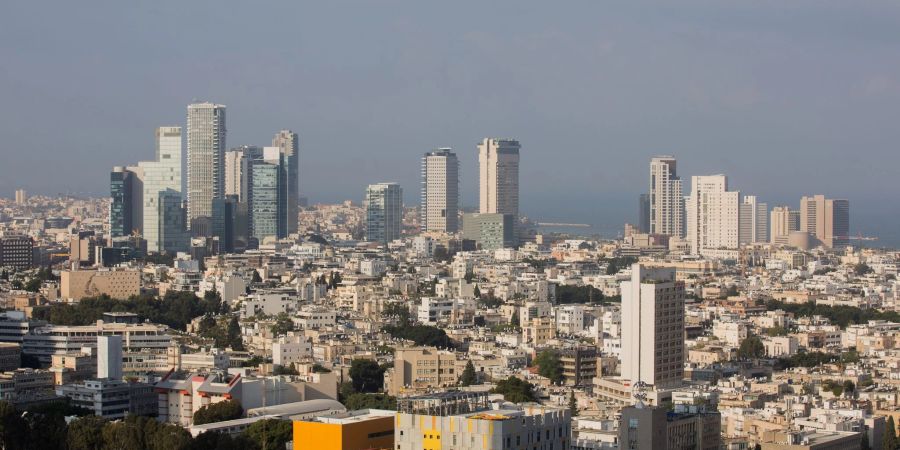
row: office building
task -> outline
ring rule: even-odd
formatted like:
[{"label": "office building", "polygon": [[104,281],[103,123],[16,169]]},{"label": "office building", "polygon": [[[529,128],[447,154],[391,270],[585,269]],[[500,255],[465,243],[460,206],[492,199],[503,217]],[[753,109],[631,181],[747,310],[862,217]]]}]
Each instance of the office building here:
[{"label": "office building", "polygon": [[768,208],[767,203],[759,202],[756,196],[746,195],[743,200],[739,207],[739,244],[762,243],[768,242],[769,238],[768,227],[769,227]]},{"label": "office building", "polygon": [[158,400],[152,385],[136,382],[128,382],[117,379],[96,379],[77,384],[67,384],[56,387],[56,394],[69,399],[71,405],[89,410],[95,415],[110,420],[124,419],[127,415],[136,415],[151,416],[157,414]]},{"label": "office building", "polygon": [[800,212],[796,210],[792,210],[787,206],[777,206],[772,209],[770,216],[770,242],[785,245],[788,241],[788,237],[794,232],[800,231]]},{"label": "office building", "polygon": [[250,160],[248,198],[250,227],[251,235],[260,242],[267,237],[284,238],[287,234],[287,208],[286,199],[287,189],[283,169],[284,161],[279,149],[275,147],[265,147],[263,151],[262,159]]},{"label": "office building", "polygon": [[187,199],[188,203],[187,214],[187,222],[190,228],[196,219],[212,217],[212,200],[224,196],[224,156],[226,141],[226,106],[205,102],[188,105],[187,117]]},{"label": "office building", "polygon": [[687,221],[687,240],[691,247],[692,254],[706,255],[707,250],[736,249],[739,247],[739,203],[740,193],[736,191],[728,191],[727,177],[723,175],[714,175],[710,176],[692,176],[692,192],[686,203]]},{"label": "office building", "polygon": [[520,145],[518,141],[510,139],[485,138],[478,146],[479,154],[479,170],[480,192],[479,213],[508,214],[517,218],[519,213],[519,171]]},{"label": "office building", "polygon": [[721,415],[717,412],[707,412],[692,406],[676,405],[675,410],[670,412],[665,407],[650,407],[640,403],[635,406],[629,406],[622,409],[619,425],[619,449],[680,449],[719,450],[721,443]]},{"label": "office building", "polygon": [[15,192],[15,203],[18,205],[23,205],[26,203],[27,199],[27,195],[25,190],[23,189],[17,189]]},{"label": "office building", "polygon": [[366,192],[366,215],[367,241],[374,242],[387,243],[400,238],[402,225],[402,189],[398,183],[380,183],[369,185]]},{"label": "office building", "polygon": [[32,237],[21,235],[8,235],[0,237],[0,267],[10,267],[16,270],[27,270],[33,268],[34,254],[34,241]]},{"label": "office building", "polygon": [[446,392],[416,397],[399,398],[395,423],[394,448],[398,450],[444,450],[457,449],[478,450],[501,449],[555,449],[564,450],[570,448],[571,418],[569,409],[558,409],[536,404],[521,404],[503,403],[492,409],[486,392]]},{"label": "office building", "polygon": [[353,450],[392,449],[394,445],[394,421],[395,411],[368,409],[345,412],[303,420],[293,420],[293,450]]},{"label": "office building", "polygon": [[0,313],[0,342],[22,343],[25,336],[32,332],[32,330],[46,325],[46,321],[35,320],[29,319],[24,311],[5,311]]},{"label": "office building", "polygon": [[456,233],[459,228],[459,183],[458,179],[459,163],[456,155],[448,147],[424,154],[422,161],[422,184],[420,212],[420,226],[422,231],[430,232]]},{"label": "office building", "polygon": [[126,167],[116,166],[110,174],[110,190],[109,229],[111,238],[130,236],[133,231],[141,229],[142,225],[140,221],[141,215],[139,211],[142,185],[138,171]]},{"label": "office building", "polygon": [[0,342],[0,372],[13,371],[21,366],[21,345],[17,343],[7,342]]},{"label": "office building", "polygon": [[638,229],[639,233],[650,233],[650,225],[651,209],[650,194],[640,194],[639,198]]},{"label": "office building", "polygon": [[[155,385],[155,389],[158,395],[158,421],[165,423],[173,423],[186,427],[193,424],[193,415],[201,408],[208,405],[234,399],[240,402],[242,398],[243,378],[239,375],[225,377],[224,375],[195,373],[185,378],[176,378],[174,373],[170,372]],[[246,403],[242,402],[244,409],[248,407]]]},{"label": "office building", "polygon": [[143,237],[147,242],[147,250],[154,253],[164,251],[165,246],[160,236],[166,233],[160,229],[165,226],[163,212],[163,201],[171,201],[168,197],[178,195],[180,200],[182,188],[182,127],[159,127],[156,131],[155,141],[156,147],[154,161],[143,161],[138,163],[142,177],[142,184],[143,190],[141,203],[143,222],[142,229]]},{"label": "office building", "polygon": [[158,232],[157,239],[159,247],[158,251],[172,254],[187,251],[190,238],[187,228],[186,212],[183,199],[181,193],[169,190],[159,192],[158,205]]},{"label": "office building", "polygon": [[478,246],[484,250],[494,250],[504,248],[511,248],[516,246],[515,225],[515,216],[507,214],[497,214],[471,213],[463,215],[463,239],[475,241]]},{"label": "office building", "polygon": [[649,200],[650,204],[649,221],[649,234],[662,234],[679,237],[684,236],[685,228],[684,210],[685,206],[682,181],[677,174],[677,162],[673,156],[658,156],[651,159],[650,168],[650,183]]},{"label": "office building", "polygon": [[140,294],[141,282],[141,271],[131,269],[105,269],[93,270],[84,269],[80,270],[65,270],[60,273],[60,297],[64,299],[78,301],[86,297],[94,297],[102,295],[107,295],[115,299],[126,299]]},{"label": "office building", "polygon": [[274,136],[271,146],[279,148],[283,159],[283,167],[284,177],[286,181],[286,234],[292,234],[297,233],[299,224],[298,220],[299,214],[299,139],[297,134],[290,130],[281,130]]},{"label": "office building", "polygon": [[107,323],[99,320],[96,324],[81,326],[50,325],[31,329],[31,333],[23,337],[22,346],[23,354],[35,356],[44,364],[50,364],[52,355],[80,353],[84,347],[97,348],[97,336],[104,336],[115,335],[122,336],[122,344],[124,352],[145,351],[160,351],[164,353],[171,343],[172,339],[166,326],[146,323],[138,324],[129,324]]},{"label": "office building", "polygon": [[97,378],[119,380],[122,378],[122,335],[110,335],[108,336],[97,336]]},{"label": "office building", "polygon": [[559,353],[563,381],[566,385],[583,386],[590,385],[597,374],[597,367],[598,353],[596,347],[590,346],[578,346],[574,347],[561,349]]},{"label": "office building", "polygon": [[675,279],[675,269],[650,267],[640,264],[633,264],[631,279],[621,283],[622,306],[621,357],[622,361],[621,372],[622,378],[633,383],[641,382],[663,388],[679,384],[683,378],[684,368],[684,283]]},{"label": "office building", "polygon": [[823,195],[801,197],[800,214],[800,230],[808,233],[822,245],[829,248],[839,248],[849,246],[849,201],[844,199],[828,199]]}]

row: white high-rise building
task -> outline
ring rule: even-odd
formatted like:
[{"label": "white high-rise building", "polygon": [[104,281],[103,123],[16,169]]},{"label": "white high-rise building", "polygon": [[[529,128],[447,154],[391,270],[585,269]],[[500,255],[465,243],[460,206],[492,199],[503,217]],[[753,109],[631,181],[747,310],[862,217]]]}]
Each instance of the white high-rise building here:
[{"label": "white high-rise building", "polygon": [[212,218],[213,208],[213,200],[224,196],[224,157],[226,141],[226,123],[225,106],[205,102],[188,105],[187,118],[187,173],[188,226],[196,218]]},{"label": "white high-rise building", "polygon": [[422,182],[420,220],[421,231],[455,233],[459,228],[458,208],[459,196],[459,186],[458,177],[459,163],[456,155],[448,148],[441,148],[436,151],[427,153],[422,157]]},{"label": "white high-rise building", "polygon": [[740,193],[736,191],[728,191],[727,177],[723,175],[714,175],[710,176],[692,176],[692,192],[687,201],[686,207],[687,217],[687,240],[691,247],[692,254],[704,254],[708,250],[738,249],[739,245],[739,205]]},{"label": "white high-rise building", "polygon": [[739,238],[740,244],[759,243],[763,243],[768,242],[769,238],[768,228],[769,224],[767,203],[759,202],[756,196],[747,195],[743,197],[743,201],[740,206],[740,223]]},{"label": "white high-rise building", "polygon": [[115,380],[121,380],[123,375],[122,371],[123,359],[123,343],[121,335],[101,335],[97,337],[97,378],[107,378]]},{"label": "white high-rise building", "polygon": [[180,197],[182,190],[182,127],[159,127],[156,131],[156,145],[155,160],[139,162],[142,184],[142,229],[143,237],[147,242],[147,251],[152,252],[160,252],[164,247],[160,239],[163,234],[159,228],[165,224],[161,220],[161,195],[172,196],[176,195]]},{"label": "white high-rise building", "polygon": [[398,183],[380,183],[369,185],[366,192],[367,224],[367,241],[387,243],[400,238],[402,225],[402,189]]},{"label": "white high-rise building", "polygon": [[479,151],[480,183],[480,195],[479,212],[483,214],[488,213],[508,214],[517,217],[519,213],[519,164],[520,144],[517,140],[505,139],[485,138],[478,146]]},{"label": "white high-rise building", "polygon": [[298,229],[299,203],[299,140],[298,135],[290,130],[281,130],[274,137],[272,143],[272,147],[278,147],[283,155],[286,184],[286,196],[287,234],[297,233]]},{"label": "white high-rise building", "polygon": [[658,156],[651,159],[650,168],[650,183],[649,200],[650,204],[649,221],[649,234],[661,234],[680,237],[685,234],[685,224],[684,213],[685,203],[683,192],[682,180],[677,176],[677,162],[673,156]]},{"label": "white high-rise building", "polygon": [[684,374],[684,283],[675,280],[675,269],[650,267],[635,263],[632,267],[631,279],[621,283],[622,306],[621,315],[621,377],[634,383],[642,382],[658,387],[670,387],[680,383]]}]

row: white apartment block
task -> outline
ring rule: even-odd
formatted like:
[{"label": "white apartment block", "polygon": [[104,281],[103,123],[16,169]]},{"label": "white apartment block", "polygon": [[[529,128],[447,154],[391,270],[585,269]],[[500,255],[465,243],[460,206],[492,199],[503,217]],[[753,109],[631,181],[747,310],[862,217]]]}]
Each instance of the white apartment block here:
[{"label": "white apartment block", "polygon": [[306,337],[298,335],[293,335],[289,336],[282,336],[272,343],[272,352],[273,364],[284,366],[289,366],[295,363],[300,363],[312,357],[313,351],[312,344]]},{"label": "white apartment block", "polygon": [[723,175],[714,175],[710,176],[692,176],[692,192],[686,203],[687,219],[687,239],[691,246],[692,254],[704,255],[706,250],[738,249],[739,245],[739,205],[740,193],[736,191],[728,191],[727,177]]},{"label": "white apartment block", "polygon": [[479,172],[480,188],[479,213],[487,213],[506,214],[518,216],[519,210],[519,159],[520,145],[518,141],[509,139],[486,138],[478,144],[479,154]]},{"label": "white apartment block", "polygon": [[212,208],[213,200],[224,196],[224,157],[226,141],[226,124],[225,106],[204,102],[189,105],[187,115],[187,198],[188,202],[187,223],[190,224],[191,220],[200,217],[212,218]]},{"label": "white apartment block", "polygon": [[459,164],[456,154],[451,152],[450,148],[443,148],[427,153],[422,157],[422,184],[420,212],[420,226],[422,231],[452,233],[457,232],[459,228],[458,206],[459,200]]},{"label": "white apartment block", "polygon": [[652,158],[650,165],[650,234],[662,234],[679,237],[684,235],[685,230],[684,215],[684,202],[682,181],[677,174],[677,162],[673,156],[659,156]]},{"label": "white apartment block", "polygon": [[684,283],[675,279],[675,270],[668,268],[655,268],[636,263],[632,268],[632,276],[630,280],[622,282],[622,303],[621,374],[623,378],[633,383],[642,382],[658,387],[670,386],[680,383],[683,377],[685,356],[684,345]]}]

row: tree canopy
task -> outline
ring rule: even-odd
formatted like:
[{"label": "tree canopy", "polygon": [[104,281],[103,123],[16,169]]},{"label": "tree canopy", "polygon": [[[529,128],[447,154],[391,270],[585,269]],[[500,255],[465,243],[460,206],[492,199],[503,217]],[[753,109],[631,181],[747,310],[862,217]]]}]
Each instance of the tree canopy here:
[{"label": "tree canopy", "polygon": [[535,401],[536,397],[533,390],[534,386],[530,383],[515,377],[511,377],[497,382],[495,387],[491,391],[491,393],[503,394],[505,400],[514,403],[519,403]]},{"label": "tree canopy", "polygon": [[465,386],[470,386],[477,383],[477,375],[473,364],[471,360],[469,360],[466,365],[460,377],[459,381],[460,385]]},{"label": "tree canopy", "polygon": [[221,421],[239,419],[243,413],[242,405],[236,400],[226,400],[221,402],[213,403],[201,407],[193,416],[194,425],[199,425]]},{"label": "tree canopy", "polygon": [[551,349],[540,352],[535,358],[534,363],[538,368],[538,374],[547,378],[554,383],[560,383],[563,378],[563,371],[559,353],[558,351]]},{"label": "tree canopy", "polygon": [[760,358],[764,357],[766,353],[765,346],[758,336],[750,335],[741,342],[737,352],[739,357],[745,359]]},{"label": "tree canopy", "polygon": [[365,359],[353,359],[349,372],[352,382],[353,389],[357,393],[372,393],[377,392],[384,386],[384,376],[385,368],[381,367],[376,361]]}]

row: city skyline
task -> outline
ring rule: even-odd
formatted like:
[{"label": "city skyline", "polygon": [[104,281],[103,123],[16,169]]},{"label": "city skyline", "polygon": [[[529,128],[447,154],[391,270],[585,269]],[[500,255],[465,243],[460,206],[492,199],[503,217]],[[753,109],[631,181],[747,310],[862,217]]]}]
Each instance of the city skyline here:
[{"label": "city skyline", "polygon": [[[852,200],[856,232],[884,234],[874,226],[900,218],[900,206],[883,191],[884,181],[898,164],[896,146],[900,139],[889,118],[897,116],[898,70],[892,42],[899,11],[895,6],[826,4],[726,6],[689,1],[689,15],[665,6],[658,12],[630,5],[587,5],[582,14],[524,6],[506,13],[519,25],[509,32],[486,30],[466,18],[471,7],[448,12],[419,5],[390,14],[365,5],[343,17],[354,31],[342,36],[327,27],[329,19],[346,13],[335,6],[285,7],[282,15],[269,8],[236,7],[239,13],[204,15],[196,4],[177,17],[161,6],[135,12],[118,5],[106,13],[124,23],[95,43],[110,56],[103,64],[76,65],[86,57],[81,42],[98,40],[97,34],[65,22],[53,24],[58,31],[17,43],[8,64],[22,69],[2,75],[10,89],[1,131],[7,140],[1,152],[23,154],[0,170],[0,194],[7,196],[20,187],[34,193],[86,192],[101,196],[107,189],[90,167],[120,165],[145,159],[152,146],[146,131],[166,124],[183,125],[183,106],[196,97],[229,105],[229,146],[269,143],[274,129],[291,128],[303,138],[301,190],[313,201],[358,200],[367,183],[359,174],[373,170],[408,187],[417,185],[417,154],[439,146],[454,147],[461,161],[461,205],[474,206],[477,200],[475,143],[485,136],[515,136],[529,151],[522,163],[521,212],[535,217],[611,225],[634,220],[633,196],[644,191],[644,160],[655,154],[676,154],[682,174],[726,173],[736,185],[771,204],[796,204],[800,196],[818,193]],[[277,22],[299,17],[298,27],[273,26],[265,33],[266,51],[251,54],[242,49],[258,47],[259,37],[223,36],[224,42],[204,37],[212,30],[274,15]],[[42,14],[45,5],[14,5],[9,17],[84,17],[88,13],[66,5],[52,14]],[[149,15],[173,19],[164,26],[181,33],[152,33],[140,24]],[[462,25],[451,34],[427,33],[427,25],[444,16]],[[56,123],[53,142],[64,142],[68,149],[35,143],[46,120]],[[25,20],[3,23],[7,43],[24,34]],[[35,60],[28,51],[58,46],[64,58]],[[227,60],[245,58],[242,70],[227,70],[222,64],[227,46],[239,50]],[[126,45],[145,57],[109,62]],[[25,175],[31,166],[46,166],[44,180]],[[499,75],[486,62],[507,61]],[[71,94],[69,78],[80,81],[78,95]],[[486,14],[499,12],[501,5],[481,5]],[[579,161],[553,171],[553,161]],[[407,189],[405,203],[415,204],[414,191]],[[175,43],[191,42],[197,50],[188,51]],[[834,52],[848,55],[849,61],[835,61]],[[260,76],[258,67],[278,67]],[[359,167],[341,167],[347,161],[356,161]],[[838,26],[851,20],[863,26]],[[343,170],[355,176],[333,177]],[[52,102],[55,109],[34,107]],[[317,50],[318,39],[329,44]]]}]

